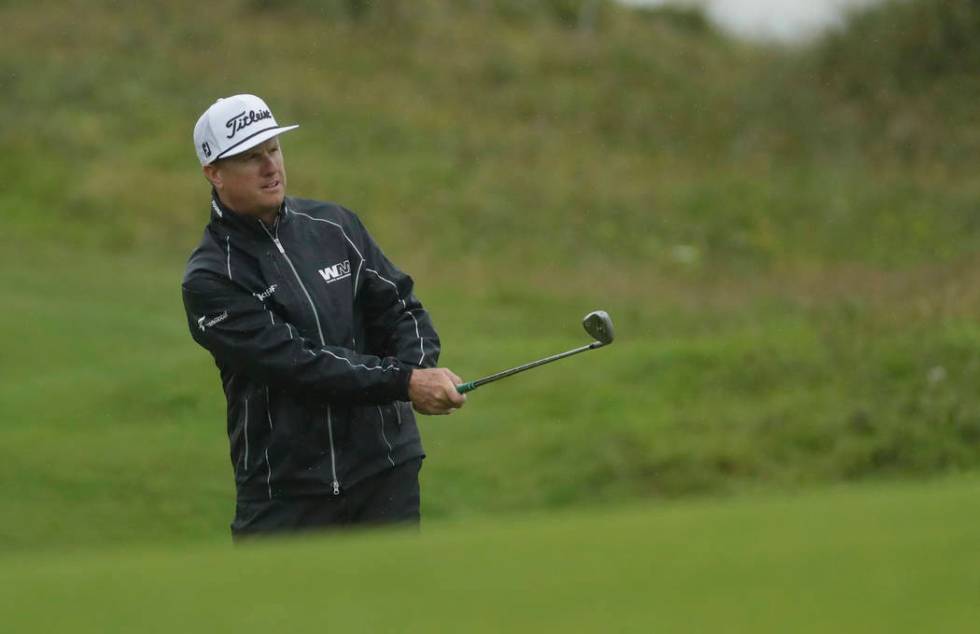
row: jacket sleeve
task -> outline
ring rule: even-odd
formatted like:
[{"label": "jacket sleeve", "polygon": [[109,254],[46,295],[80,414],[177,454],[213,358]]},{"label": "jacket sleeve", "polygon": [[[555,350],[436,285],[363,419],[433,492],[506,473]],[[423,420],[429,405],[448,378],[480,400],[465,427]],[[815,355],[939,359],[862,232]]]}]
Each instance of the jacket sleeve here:
[{"label": "jacket sleeve", "polygon": [[227,366],[261,383],[280,387],[312,398],[357,404],[381,404],[397,400],[408,400],[408,386],[412,368],[396,359],[360,354],[345,348],[326,346],[302,337],[296,329],[266,308],[260,300],[230,280],[205,272],[189,278],[183,283],[183,299],[189,327],[194,340],[211,353],[220,366]]},{"label": "jacket sleeve", "polygon": [[414,280],[391,263],[368,233],[357,217],[353,216],[363,249],[364,270],[357,300],[363,312],[368,341],[372,351],[396,357],[402,363],[421,368],[431,368],[437,365],[440,352],[440,341],[429,314],[413,292]]}]

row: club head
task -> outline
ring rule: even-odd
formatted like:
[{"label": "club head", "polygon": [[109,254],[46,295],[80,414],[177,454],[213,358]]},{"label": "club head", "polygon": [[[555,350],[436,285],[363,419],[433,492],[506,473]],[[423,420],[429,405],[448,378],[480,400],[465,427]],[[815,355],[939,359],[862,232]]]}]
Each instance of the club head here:
[{"label": "club head", "polygon": [[584,317],[583,322],[583,327],[588,334],[604,346],[612,343],[614,339],[614,331],[611,319],[607,312],[599,310],[591,312]]}]

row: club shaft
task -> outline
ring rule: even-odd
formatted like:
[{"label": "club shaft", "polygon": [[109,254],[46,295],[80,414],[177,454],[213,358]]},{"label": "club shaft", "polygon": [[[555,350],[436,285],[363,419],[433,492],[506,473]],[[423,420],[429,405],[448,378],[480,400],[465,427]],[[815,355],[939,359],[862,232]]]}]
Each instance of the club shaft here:
[{"label": "club shaft", "polygon": [[457,390],[461,393],[471,391],[482,385],[549,363],[583,352],[603,346],[600,342],[594,342],[587,345],[557,354],[506,370],[469,382],[457,386]]}]

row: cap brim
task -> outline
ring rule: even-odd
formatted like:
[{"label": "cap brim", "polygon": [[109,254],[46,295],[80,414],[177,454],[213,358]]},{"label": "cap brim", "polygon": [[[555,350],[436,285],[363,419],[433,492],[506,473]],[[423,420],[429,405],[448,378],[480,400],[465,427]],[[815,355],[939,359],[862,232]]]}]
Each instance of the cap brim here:
[{"label": "cap brim", "polygon": [[288,126],[277,126],[260,130],[243,139],[234,145],[226,149],[212,160],[211,163],[221,159],[226,158],[240,154],[264,142],[285,132],[293,130],[299,127],[299,125],[292,125]]}]

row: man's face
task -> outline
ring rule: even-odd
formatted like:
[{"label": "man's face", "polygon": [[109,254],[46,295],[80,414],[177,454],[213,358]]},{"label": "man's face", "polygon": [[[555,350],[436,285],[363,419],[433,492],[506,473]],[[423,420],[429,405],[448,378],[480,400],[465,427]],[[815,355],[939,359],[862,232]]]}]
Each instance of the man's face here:
[{"label": "man's face", "polygon": [[278,138],[273,138],[240,154],[226,158],[204,168],[205,173],[217,190],[222,202],[238,213],[259,216],[273,214],[278,211],[284,200],[286,184],[286,175],[282,153],[279,144]]}]

